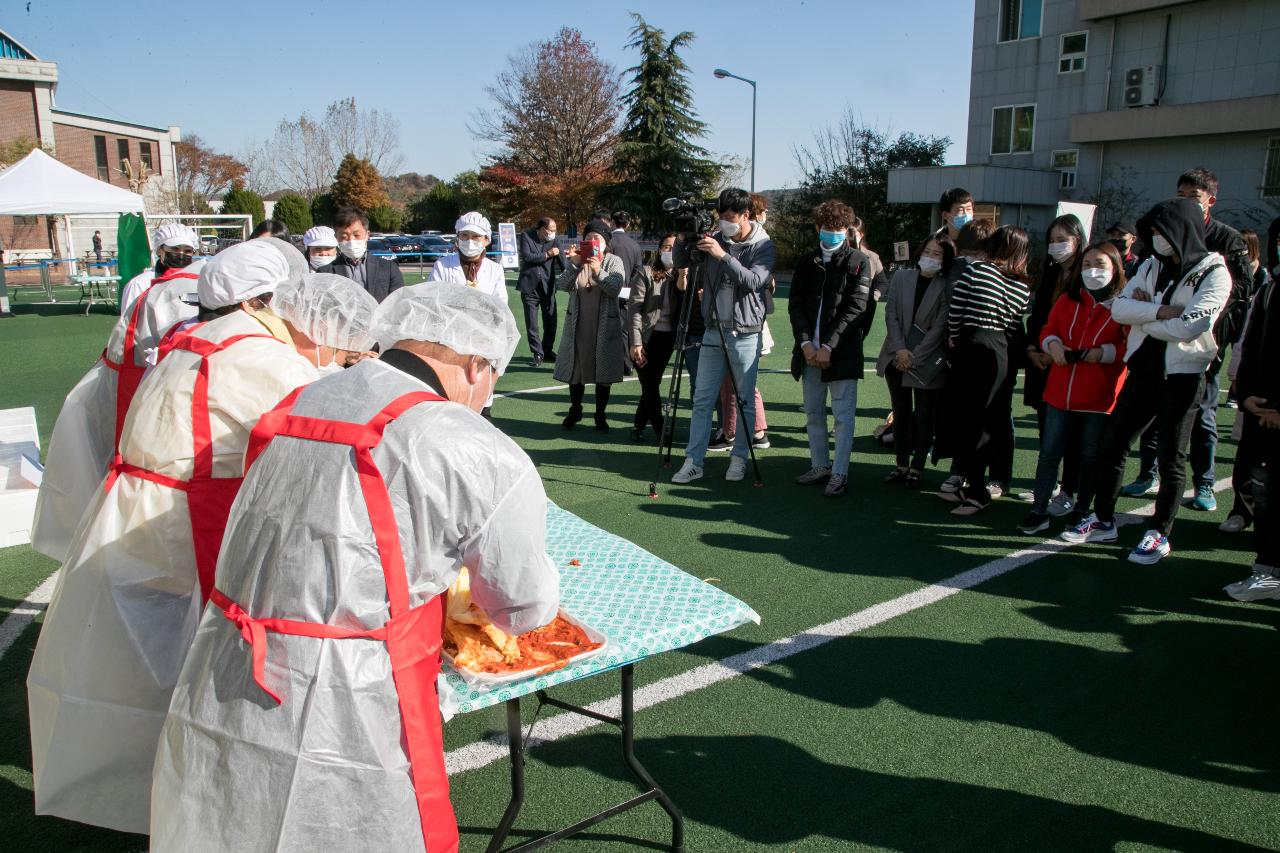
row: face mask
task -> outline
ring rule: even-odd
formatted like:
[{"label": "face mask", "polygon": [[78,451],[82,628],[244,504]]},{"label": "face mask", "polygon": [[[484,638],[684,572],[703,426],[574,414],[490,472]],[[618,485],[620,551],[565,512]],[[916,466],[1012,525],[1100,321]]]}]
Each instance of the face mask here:
[{"label": "face mask", "polygon": [[720,219],[718,224],[721,235],[730,239],[737,236],[740,232],[741,228],[739,224],[724,219]]},{"label": "face mask", "polygon": [[952,226],[958,231],[970,222],[973,218],[972,214],[964,213],[960,214],[957,214],[952,217]]},{"label": "face mask", "polygon": [[1124,239],[1117,239],[1110,242],[1114,245],[1122,257],[1127,254],[1127,250]]},{"label": "face mask", "polygon": [[161,255],[161,262],[167,269],[180,269],[189,266],[194,260],[194,256],[189,256],[174,252],[163,252]]},{"label": "face mask", "polygon": [[832,232],[833,231],[819,230],[819,237],[820,244],[823,249],[829,251],[833,251],[841,246],[847,238],[846,233],[842,231]]},{"label": "face mask", "polygon": [[918,266],[921,273],[928,277],[934,277],[941,269],[942,264],[937,259],[925,256],[921,256],[918,262]]},{"label": "face mask", "polygon": [[1085,285],[1091,293],[1096,294],[1107,290],[1110,286],[1111,274],[1106,270],[1098,268],[1086,268],[1081,271],[1081,275]]},{"label": "face mask", "polygon": [[762,226],[766,223],[767,215],[767,211],[761,213],[757,220],[758,224]]},{"label": "face mask", "polygon": [[557,236],[557,232],[553,231],[549,231],[546,235],[545,240],[547,241],[551,241],[555,240]]},{"label": "face mask", "polygon": [[673,264],[673,252],[669,251],[660,252],[660,261],[664,267],[670,269]]},{"label": "face mask", "polygon": [[1152,249],[1157,254],[1166,257],[1172,257],[1174,253],[1173,246],[1162,236],[1158,234],[1153,234],[1152,239]]},{"label": "face mask", "polygon": [[340,241],[338,247],[343,255],[354,261],[358,261],[365,257],[367,246],[367,240],[351,241]]},{"label": "face mask", "polygon": [[460,253],[466,257],[471,258],[478,256],[484,251],[484,241],[481,239],[472,239],[470,240],[459,240],[457,245]]},{"label": "face mask", "polygon": [[1074,253],[1074,241],[1049,243],[1047,250],[1049,255],[1056,263],[1061,264],[1070,259]]},{"label": "face mask", "polygon": [[317,270],[335,261],[335,256],[309,256],[308,261],[312,271]]}]

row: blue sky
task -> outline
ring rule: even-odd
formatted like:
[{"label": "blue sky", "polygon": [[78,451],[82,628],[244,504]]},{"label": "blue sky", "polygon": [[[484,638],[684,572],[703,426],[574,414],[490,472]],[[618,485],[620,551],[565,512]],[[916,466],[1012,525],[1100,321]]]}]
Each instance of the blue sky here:
[{"label": "blue sky", "polygon": [[174,124],[233,154],[252,138],[265,139],[281,118],[321,112],[326,104],[345,96],[399,117],[405,170],[447,177],[474,166],[487,150],[466,131],[467,117],[487,102],[484,89],[523,45],[549,37],[563,24],[577,26],[619,70],[634,64],[636,53],[625,49],[632,8],[670,35],[685,28],[698,36],[687,53],[698,111],[710,130],[703,144],[714,152],[749,155],[751,127],[750,86],[712,77],[715,66],[758,81],[757,188],[770,189],[799,183],[792,146],[811,142],[816,128],[836,119],[849,104],[865,122],[885,129],[951,136],[948,163],[964,162],[973,4],[964,0],[785,0],[695,4],[654,0],[629,4],[494,2],[475,4],[277,2],[153,3],[48,2],[0,2],[0,26],[41,58],[59,63],[57,103],[61,108],[161,126]]}]

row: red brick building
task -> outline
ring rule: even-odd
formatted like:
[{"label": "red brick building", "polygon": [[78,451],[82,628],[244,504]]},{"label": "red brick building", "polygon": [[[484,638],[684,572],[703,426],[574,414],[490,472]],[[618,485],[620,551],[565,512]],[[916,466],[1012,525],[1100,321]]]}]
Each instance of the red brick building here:
[{"label": "red brick building", "polygon": [[[168,211],[175,194],[175,145],[181,138],[179,127],[146,126],[61,110],[54,105],[59,72],[56,63],[39,59],[31,51],[0,30],[0,148],[21,141],[35,142],[78,171],[126,189],[132,189],[130,178],[142,171],[150,175],[141,191],[149,213]],[[41,217],[0,217],[0,235],[8,261],[52,256],[57,248],[67,245],[66,221],[58,218],[52,223]],[[79,234],[82,228],[92,229],[93,223],[77,225],[76,249],[88,249],[88,238]],[[100,227],[109,249],[114,240],[114,227],[105,220]]]}]

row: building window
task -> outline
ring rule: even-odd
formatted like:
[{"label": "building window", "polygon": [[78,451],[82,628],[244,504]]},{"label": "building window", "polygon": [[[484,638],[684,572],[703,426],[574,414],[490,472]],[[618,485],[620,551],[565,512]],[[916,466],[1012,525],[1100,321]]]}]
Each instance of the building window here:
[{"label": "building window", "polygon": [[1273,137],[1269,139],[1264,167],[1263,183],[1261,195],[1265,198],[1280,198],[1280,137]]},{"label": "building window", "polygon": [[1000,209],[999,205],[986,203],[974,203],[974,219],[984,219],[990,221],[995,226],[1000,226]]},{"label": "building window", "polygon": [[1060,175],[1059,189],[1074,189],[1076,185],[1076,172],[1078,160],[1078,149],[1068,149],[1051,151],[1051,168],[1058,171]]},{"label": "building window", "polygon": [[1059,74],[1081,72],[1085,70],[1088,32],[1079,32],[1062,35],[1060,45]]},{"label": "building window", "polygon": [[998,107],[993,110],[991,149],[991,154],[1030,153],[1033,148],[1034,138],[1035,104]]},{"label": "building window", "polygon": [[107,154],[106,136],[97,135],[93,136],[98,180],[109,181],[109,168]]},{"label": "building window", "polygon": [[1040,32],[1043,0],[1000,0],[999,31],[999,41],[1003,42],[1040,37]]},{"label": "building window", "polygon": [[117,139],[118,167],[122,174],[127,174],[126,167],[126,163],[130,158],[130,148],[128,139]]},{"label": "building window", "polygon": [[37,224],[38,217],[35,215],[15,215],[13,218],[13,224],[16,226],[33,226]]},{"label": "building window", "polygon": [[146,167],[148,171],[154,171],[152,157],[151,142],[139,142],[139,159],[142,166]]}]

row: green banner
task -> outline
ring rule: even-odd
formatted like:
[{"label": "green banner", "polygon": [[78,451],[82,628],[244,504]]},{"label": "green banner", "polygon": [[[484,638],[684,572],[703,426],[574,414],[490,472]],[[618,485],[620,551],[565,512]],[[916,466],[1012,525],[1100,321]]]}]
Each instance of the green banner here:
[{"label": "green banner", "polygon": [[138,274],[152,266],[150,242],[143,216],[136,214],[123,214],[119,217],[117,235],[117,250],[120,296],[126,283]]}]

